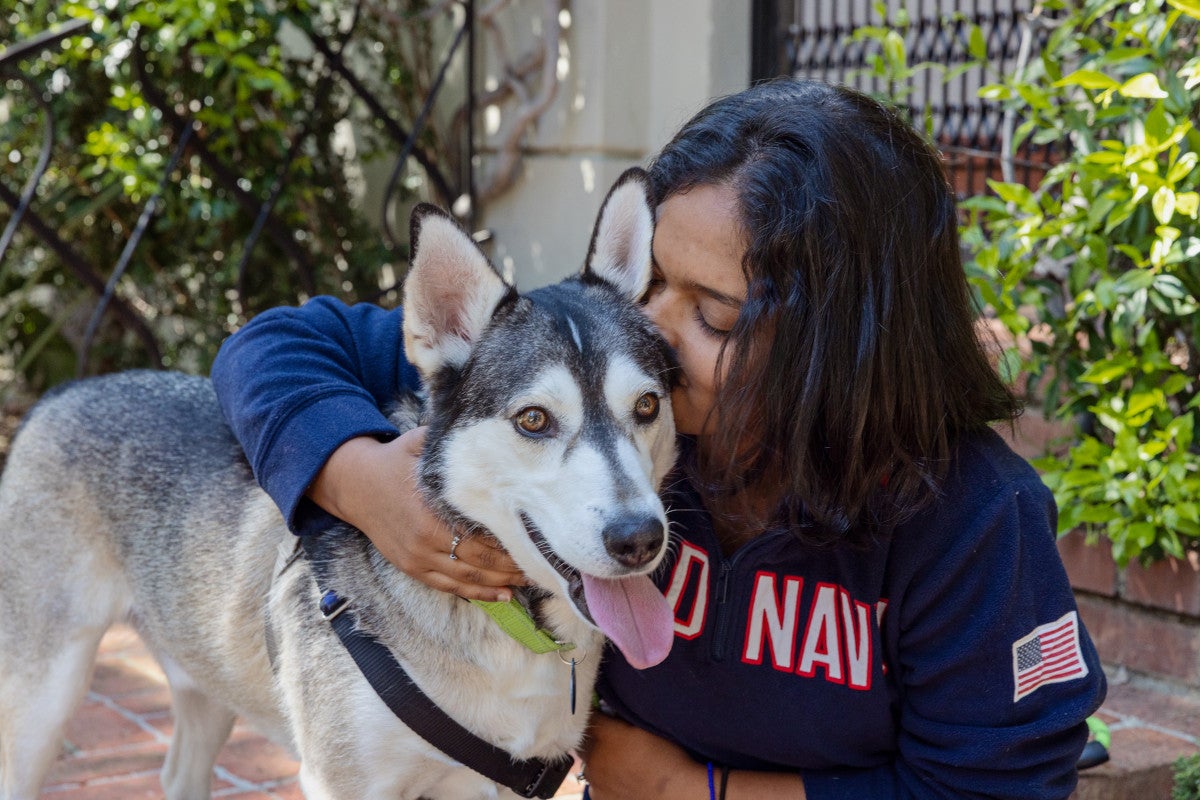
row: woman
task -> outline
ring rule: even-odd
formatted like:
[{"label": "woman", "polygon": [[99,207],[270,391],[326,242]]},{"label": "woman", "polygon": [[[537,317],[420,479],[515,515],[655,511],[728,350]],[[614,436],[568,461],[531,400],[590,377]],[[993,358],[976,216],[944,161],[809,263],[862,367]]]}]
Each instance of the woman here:
[{"label": "woman", "polygon": [[[685,125],[649,168],[658,211],[646,312],[678,354],[683,377],[671,396],[683,454],[668,499],[677,546],[659,582],[676,612],[676,643],[664,664],[641,672],[607,653],[599,688],[601,703],[584,758],[593,798],[712,798],[1068,797],[1089,716],[1104,697],[1104,680],[1096,653],[1082,626],[1055,546],[1053,499],[1037,477],[987,426],[1015,418],[1018,405],[991,369],[976,334],[958,246],[953,196],[938,154],[895,114],[852,90],[787,79],[716,101]],[[298,533],[321,528],[330,513],[361,528],[398,567],[435,587],[477,599],[501,599],[521,578],[505,555],[483,538],[468,539],[448,558],[453,532],[424,511],[420,524],[396,531],[389,520],[411,517],[419,499],[409,490],[421,432],[396,438],[375,407],[401,381],[414,380],[399,351],[397,312],[318,301],[298,310],[268,312],[230,339],[213,370],[223,405],[261,480]]]}]

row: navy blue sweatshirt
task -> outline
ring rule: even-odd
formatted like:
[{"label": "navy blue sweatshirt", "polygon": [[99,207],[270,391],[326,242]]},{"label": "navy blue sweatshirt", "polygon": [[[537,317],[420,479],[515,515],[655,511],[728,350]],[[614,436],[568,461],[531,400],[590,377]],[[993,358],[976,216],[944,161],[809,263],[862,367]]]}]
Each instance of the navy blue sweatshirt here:
[{"label": "navy blue sweatshirt", "polygon": [[[1086,737],[1085,719],[1102,701],[1106,685],[1096,652],[1081,623],[1055,544],[1055,510],[1051,495],[1031,468],[990,431],[961,439],[936,503],[870,546],[804,547],[786,530],[769,531],[724,558],[699,498],[683,483],[668,498],[672,530],[678,540],[658,580],[676,614],[676,641],[666,662],[645,671],[634,670],[610,647],[598,689],[607,706],[628,721],[678,743],[698,759],[740,768],[800,772],[809,798],[1068,798],[1076,782],[1075,763]],[[214,365],[213,378],[224,412],[262,484],[299,534],[329,520],[303,495],[329,454],[356,435],[395,436],[381,411],[402,388],[415,388],[418,377],[402,356],[401,312],[319,298],[298,309],[275,309],[261,315],[225,343]]]}]

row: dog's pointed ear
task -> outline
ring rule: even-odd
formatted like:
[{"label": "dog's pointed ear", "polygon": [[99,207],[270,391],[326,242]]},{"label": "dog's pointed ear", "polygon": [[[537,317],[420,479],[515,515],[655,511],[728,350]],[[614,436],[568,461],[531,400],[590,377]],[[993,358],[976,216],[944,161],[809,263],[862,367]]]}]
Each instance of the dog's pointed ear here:
[{"label": "dog's pointed ear", "polygon": [[583,273],[584,278],[595,277],[607,282],[633,301],[641,299],[647,289],[651,272],[651,250],[654,227],[654,212],[651,204],[649,178],[645,171],[636,167],[628,170],[620,176],[603,202],[593,233]]},{"label": "dog's pointed ear", "polygon": [[413,209],[410,224],[411,265],[404,282],[403,327],[406,356],[427,381],[444,366],[459,367],[468,359],[472,344],[488,323],[499,304],[515,291],[500,276],[472,238],[450,215],[433,205],[422,203]]}]

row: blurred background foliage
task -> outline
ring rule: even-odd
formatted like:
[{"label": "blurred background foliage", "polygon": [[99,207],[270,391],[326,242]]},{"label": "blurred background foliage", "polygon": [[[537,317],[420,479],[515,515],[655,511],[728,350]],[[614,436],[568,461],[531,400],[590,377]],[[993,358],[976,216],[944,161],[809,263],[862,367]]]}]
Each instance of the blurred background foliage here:
[{"label": "blurred background foliage", "polygon": [[[4,142],[2,185],[14,197],[34,173],[49,112],[53,119],[53,149],[31,209],[80,257],[66,260],[25,220],[0,264],[0,399],[34,395],[86,368],[88,374],[135,366],[164,366],[205,373],[221,340],[253,313],[274,305],[297,303],[318,292],[351,300],[386,300],[407,257],[402,244],[392,249],[377,228],[378,210],[361,209],[361,165],[402,147],[385,117],[409,131],[434,81],[440,45],[453,21],[416,0],[349,3],[241,0],[19,0],[0,14],[0,45],[13,46],[76,18],[90,21],[85,30],[48,50],[31,54],[0,76],[0,141]],[[158,209],[114,288],[113,300],[81,365],[79,356],[96,303],[146,205],[162,184]],[[415,142],[419,155],[450,173],[462,167],[433,124]],[[313,44],[315,35],[347,63],[380,108],[364,108],[343,76],[330,77],[331,59]],[[393,200],[420,195],[449,205],[419,169],[405,174]],[[189,125],[192,139],[169,175],[165,170]],[[274,200],[268,223],[252,237],[262,203]],[[9,221],[11,208],[0,204],[0,229]]]},{"label": "blurred background foliage", "polygon": [[[1195,436],[1200,409],[1200,137],[1195,125],[1200,102],[1200,0],[1049,0],[1034,3],[1025,21],[1028,40],[1045,42],[1014,68],[1000,72],[987,62],[987,42],[975,25],[959,25],[975,65],[989,71],[993,82],[978,91],[983,99],[1002,104],[1010,123],[1001,158],[1011,158],[1024,143],[1059,143],[1044,175],[1030,186],[1016,180],[990,181],[989,192],[965,199],[962,235],[968,273],[986,314],[1003,325],[1011,342],[1000,357],[1000,369],[1032,407],[1069,425],[1072,432],[1055,451],[1035,463],[1058,500],[1060,533],[1082,527],[1090,537],[1107,536],[1117,563],[1175,556],[1200,548],[1200,447]],[[904,13],[854,35],[878,43],[872,69],[903,97],[914,76],[940,65],[909,62],[901,33],[908,22]]]}]

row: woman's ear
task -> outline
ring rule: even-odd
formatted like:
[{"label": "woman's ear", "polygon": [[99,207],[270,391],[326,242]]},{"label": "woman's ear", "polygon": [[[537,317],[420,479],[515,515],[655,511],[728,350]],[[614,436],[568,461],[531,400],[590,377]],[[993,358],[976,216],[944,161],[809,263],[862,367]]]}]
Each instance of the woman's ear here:
[{"label": "woman's ear", "polygon": [[649,176],[641,168],[630,168],[619,177],[602,204],[593,233],[583,273],[584,278],[593,277],[606,282],[633,301],[640,300],[645,293],[650,279],[654,225],[654,214],[650,199]]}]

